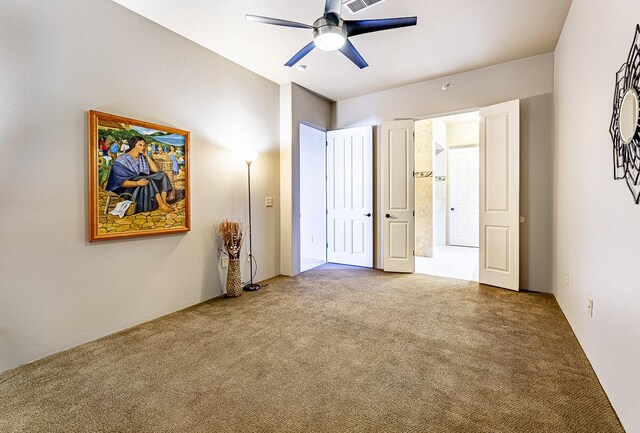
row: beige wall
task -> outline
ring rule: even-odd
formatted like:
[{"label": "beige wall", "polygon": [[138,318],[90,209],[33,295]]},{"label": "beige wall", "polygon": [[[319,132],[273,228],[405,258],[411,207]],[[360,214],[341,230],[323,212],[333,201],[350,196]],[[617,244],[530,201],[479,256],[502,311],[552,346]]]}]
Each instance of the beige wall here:
[{"label": "beige wall", "polygon": [[[515,99],[521,99],[521,146],[542,165],[551,166],[552,132],[553,53],[548,53],[473,71],[409,85],[352,99],[336,102],[333,112],[333,128],[340,128],[365,125],[381,125],[383,121],[411,117],[431,117],[480,107]],[[520,288],[546,292],[551,292],[551,225],[543,218],[523,213],[526,209],[520,208],[529,227],[520,226],[529,233],[521,242],[521,269],[532,269],[536,263],[543,263],[534,279],[532,272],[521,273]],[[536,214],[551,215],[552,202],[550,184],[539,180],[539,174],[529,171],[521,176],[521,203],[536,201]],[[376,214],[382,214],[381,190],[382,186],[381,140],[379,127],[374,136],[377,148],[375,164],[375,171],[377,176],[375,196]],[[376,221],[375,262],[377,267],[382,267],[382,223]],[[445,83],[451,84],[447,91],[442,91],[441,86]],[[529,239],[539,239],[535,246],[529,243]]]},{"label": "beige wall", "polygon": [[[429,177],[416,176],[415,189],[415,255],[421,257],[433,257],[433,182],[434,180],[433,175]],[[425,172],[433,172],[433,149],[432,145],[433,137],[433,128],[431,119],[415,122],[415,169],[416,173]]]},{"label": "beige wall", "polygon": [[280,211],[281,216],[280,227],[280,267],[282,275],[297,275],[300,271],[300,123],[304,122],[326,130],[330,130],[331,116],[331,103],[322,97],[294,83],[288,83],[280,85],[280,136],[281,140],[280,169],[281,176],[280,181],[281,206]]},{"label": "beige wall", "polygon": [[[637,0],[582,0],[573,2],[556,51],[555,80],[555,129],[554,293],[620,418],[627,432],[640,432],[640,296],[638,264],[640,239],[640,205],[635,204],[624,180],[613,180],[612,142],[609,133],[616,73],[627,58],[640,16]],[[594,300],[593,318],[588,316],[587,303],[589,298]]]},{"label": "beige wall", "polygon": [[435,246],[443,246],[447,245],[447,178],[447,128],[443,118],[432,118],[433,130],[433,146],[434,150],[433,167],[434,176],[433,189],[433,237]]},{"label": "beige wall", "polygon": [[550,292],[552,287],[552,244],[553,150],[553,94],[545,94],[520,100],[520,172],[521,180],[520,213],[526,219],[520,225],[520,287],[531,290]]},{"label": "beige wall", "polygon": [[479,121],[473,121],[471,122],[464,122],[447,124],[447,141],[446,143],[447,147],[467,146],[472,145],[478,145],[479,141]]},{"label": "beige wall", "polygon": [[[278,86],[145,19],[108,0],[52,2],[29,0],[4,0],[0,17],[0,87],[3,99],[0,109],[1,148],[0,180],[0,370],[7,369],[206,300],[222,293],[221,276],[212,226],[223,218],[247,219],[246,164],[233,153],[247,147],[261,152],[252,169],[254,253],[259,263],[257,280],[278,274],[279,207],[264,208],[264,196],[272,196],[278,204]],[[93,109],[191,130],[192,231],[186,234],[88,243],[87,238],[87,110]]]},{"label": "beige wall", "polygon": [[[417,83],[338,102],[335,104],[332,127],[337,128],[368,125],[379,125],[385,120],[426,116],[433,117],[439,114],[449,114],[457,111],[480,107],[515,99],[521,99],[553,92],[553,54],[549,53],[472,71]],[[451,84],[447,91],[442,91],[441,86],[446,83]]]}]

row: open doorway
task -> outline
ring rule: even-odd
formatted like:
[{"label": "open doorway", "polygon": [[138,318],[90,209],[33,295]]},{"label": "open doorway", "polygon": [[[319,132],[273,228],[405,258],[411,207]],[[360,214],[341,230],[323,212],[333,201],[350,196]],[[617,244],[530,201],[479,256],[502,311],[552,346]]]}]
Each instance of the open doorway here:
[{"label": "open doorway", "polygon": [[[300,174],[299,178],[300,228],[300,271],[304,272],[327,262],[356,266],[373,267],[373,129],[370,125],[326,132],[310,124],[300,122],[299,151]],[[292,219],[297,220],[297,214]]]},{"label": "open doorway", "polygon": [[[433,145],[434,123],[433,119],[431,125],[431,139],[424,142],[432,146],[431,153],[421,150],[432,156],[430,165],[416,165],[415,137],[416,122],[412,119],[397,119],[393,121],[385,121],[382,126],[382,214],[384,218],[382,226],[383,244],[381,250],[384,272],[416,272],[416,210],[421,217],[429,219],[433,224],[421,224],[430,239],[425,246],[431,245],[431,256],[424,259],[438,259],[434,254],[435,237],[438,233],[437,217],[445,216],[444,246],[452,246],[447,228],[453,228],[450,216],[451,208],[457,209],[448,202],[447,169],[451,167],[447,160],[449,138],[445,137],[439,145]],[[519,222],[523,221],[519,215],[520,149],[520,100],[514,100],[479,108],[479,134],[474,134],[477,139],[479,155],[479,186],[467,187],[468,191],[478,191],[478,221],[479,243],[477,267],[478,282],[512,290],[519,291]],[[416,185],[420,178],[433,178],[426,184],[431,186],[431,200],[419,199],[423,207],[416,207]],[[437,180],[443,167],[437,160],[436,150],[444,153],[444,179]],[[444,211],[438,215],[437,197],[444,192]],[[473,139],[462,143],[458,147],[474,147]],[[477,279],[455,274],[455,278]],[[422,272],[438,272],[433,268],[427,270],[423,268]],[[445,182],[443,189],[437,182]],[[444,133],[450,127],[445,124]],[[470,170],[461,170],[464,174]]]},{"label": "open doorway", "polygon": [[415,272],[420,273],[474,281],[479,281],[479,158],[480,118],[479,111],[416,121],[415,126]]},{"label": "open doorway", "polygon": [[325,163],[326,131],[301,123],[300,128],[300,257],[300,271],[303,272],[321,265],[327,262],[326,191],[326,167]]}]

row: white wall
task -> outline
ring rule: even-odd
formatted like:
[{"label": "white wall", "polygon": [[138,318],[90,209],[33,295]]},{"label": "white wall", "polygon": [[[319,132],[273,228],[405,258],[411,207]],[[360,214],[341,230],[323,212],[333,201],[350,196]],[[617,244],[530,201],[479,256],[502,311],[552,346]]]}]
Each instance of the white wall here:
[{"label": "white wall", "polygon": [[[613,180],[612,142],[608,131],[610,123],[616,73],[627,58],[640,17],[637,0],[580,0],[573,3],[556,52],[555,75],[555,123],[554,274],[554,293],[628,433],[640,433],[640,282],[638,268],[640,237],[640,206],[635,205],[624,180]],[[593,319],[587,316],[587,298],[594,300]],[[565,283],[565,273],[569,273],[569,282]]]},{"label": "white wall", "polygon": [[294,137],[298,140],[298,135],[294,131],[293,106],[293,83],[286,83],[279,86],[279,117],[280,151],[279,159],[280,167],[280,177],[279,181],[280,195],[280,266],[280,272],[284,275],[294,275],[293,230],[293,203],[294,199],[293,190],[293,172],[294,168],[293,153]]},{"label": "white wall", "polygon": [[326,262],[326,257],[326,175],[325,164],[326,132],[317,129],[303,124],[300,127],[300,251],[301,257]]},{"label": "white wall", "polygon": [[325,130],[330,130],[331,114],[331,103],[322,97],[294,83],[287,83],[280,86],[280,186],[281,202],[280,213],[281,217],[280,224],[280,272],[284,275],[297,275],[300,271],[300,142],[300,122],[314,125]]},{"label": "white wall", "polygon": [[[381,125],[383,121],[401,118],[426,116],[430,117],[494,104],[519,98],[521,102],[521,153],[533,158],[535,167],[552,167],[553,53],[549,53],[494,66],[392,89],[336,103],[333,112],[333,128],[340,128],[365,125]],[[520,288],[546,292],[551,292],[551,237],[552,179],[549,171],[541,183],[539,172],[523,169],[522,165],[528,165],[529,161],[521,158],[521,213],[527,220],[521,225]],[[374,135],[376,186],[375,196],[376,215],[382,215],[381,190],[382,186],[381,139],[381,128],[377,128]],[[382,222],[374,218],[376,230],[374,260],[377,267],[382,266]],[[522,204],[534,202],[539,206],[534,210]],[[442,91],[441,86],[446,83],[452,84],[447,91]],[[538,269],[535,275],[527,269]]]},{"label": "white wall", "polygon": [[[7,369],[206,300],[223,293],[212,226],[223,218],[247,219],[246,164],[229,149],[253,148],[261,153],[252,167],[252,196],[260,204],[268,194],[278,202],[278,86],[108,0],[51,2],[31,0],[3,0],[0,15],[0,84],[3,102],[0,106],[1,156],[0,167],[0,370]],[[88,243],[87,225],[87,110],[92,109],[191,130],[191,232],[184,234]],[[254,205],[253,250],[259,264],[257,280],[278,274],[278,209]]]}]

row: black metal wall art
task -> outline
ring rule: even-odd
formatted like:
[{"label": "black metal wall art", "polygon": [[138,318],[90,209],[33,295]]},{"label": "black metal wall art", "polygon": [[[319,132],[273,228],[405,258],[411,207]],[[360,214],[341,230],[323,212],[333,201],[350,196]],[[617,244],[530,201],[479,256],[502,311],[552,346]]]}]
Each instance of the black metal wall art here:
[{"label": "black metal wall art", "polygon": [[640,116],[639,112],[640,76],[640,23],[636,28],[634,39],[627,60],[616,74],[616,84],[614,96],[612,117],[610,127],[610,132],[613,144],[614,179],[625,179],[636,204],[640,204]]}]

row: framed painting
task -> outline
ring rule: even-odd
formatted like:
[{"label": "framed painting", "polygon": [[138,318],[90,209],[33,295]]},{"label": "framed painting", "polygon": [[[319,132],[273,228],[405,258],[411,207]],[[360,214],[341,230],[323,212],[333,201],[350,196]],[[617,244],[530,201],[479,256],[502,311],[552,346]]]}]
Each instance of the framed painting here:
[{"label": "framed painting", "polygon": [[190,230],[189,148],[189,132],[173,128],[95,111],[89,111],[89,237],[91,241],[186,232]]}]

